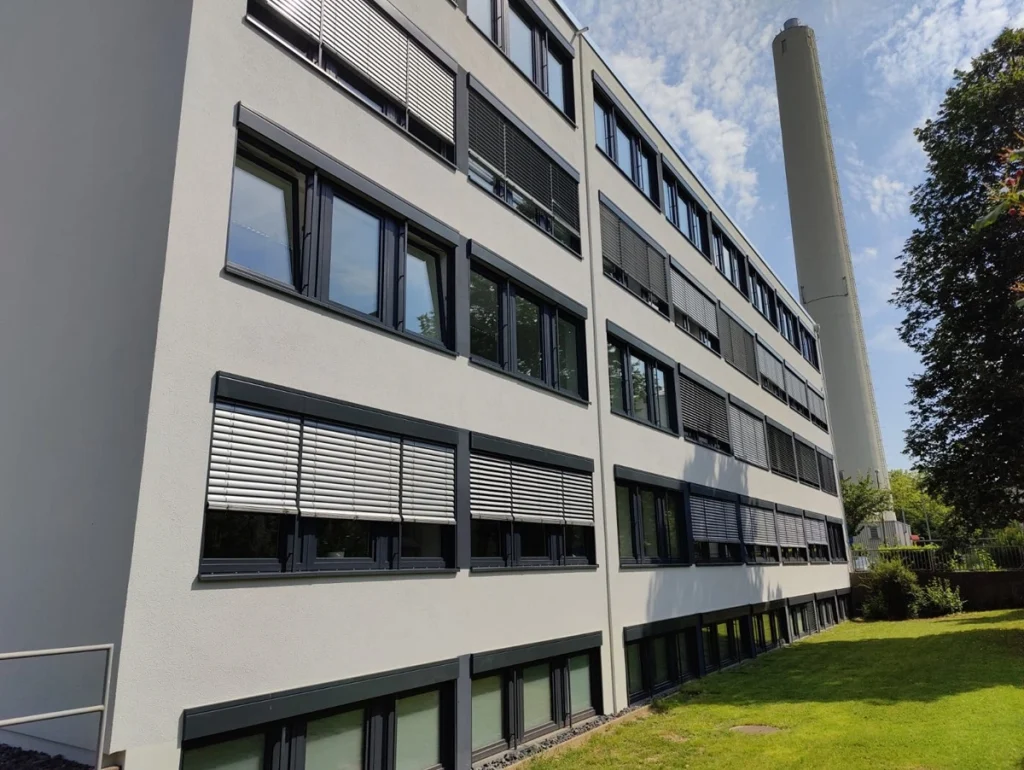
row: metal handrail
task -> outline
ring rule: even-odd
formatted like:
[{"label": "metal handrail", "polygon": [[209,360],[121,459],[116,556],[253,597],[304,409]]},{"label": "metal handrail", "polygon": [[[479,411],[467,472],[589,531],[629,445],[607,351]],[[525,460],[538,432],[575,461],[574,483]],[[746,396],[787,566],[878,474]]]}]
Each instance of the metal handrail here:
[{"label": "metal handrail", "polygon": [[102,770],[103,750],[106,737],[106,713],[108,709],[112,658],[114,647],[112,643],[94,645],[13,652],[9,653],[0,653],[0,661],[58,656],[103,651],[105,655],[104,681],[102,702],[96,705],[42,713],[0,720],[0,728],[35,722],[39,722],[92,713],[100,713],[95,770]]}]

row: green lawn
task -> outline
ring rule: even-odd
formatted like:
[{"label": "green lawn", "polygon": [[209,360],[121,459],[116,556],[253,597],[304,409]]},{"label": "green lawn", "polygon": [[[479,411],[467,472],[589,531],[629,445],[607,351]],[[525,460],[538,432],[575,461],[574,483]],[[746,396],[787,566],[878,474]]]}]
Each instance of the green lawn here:
[{"label": "green lawn", "polygon": [[[528,770],[619,770],[623,768],[703,768],[757,770],[776,768],[906,768],[915,770],[1024,768],[1024,611],[996,611],[941,619],[885,623],[850,622],[724,673],[690,683],[679,694],[658,704],[650,715],[597,734],[581,746],[530,763]],[[735,725],[771,725],[782,731],[764,736],[729,732]]]}]

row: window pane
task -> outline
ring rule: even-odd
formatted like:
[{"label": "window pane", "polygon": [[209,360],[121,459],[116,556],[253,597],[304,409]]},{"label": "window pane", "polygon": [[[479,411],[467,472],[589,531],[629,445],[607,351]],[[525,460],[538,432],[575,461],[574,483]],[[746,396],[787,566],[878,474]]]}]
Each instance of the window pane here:
[{"label": "window pane", "polygon": [[262,770],[263,765],[265,740],[262,733],[260,734],[214,744],[203,748],[186,750],[183,757],[183,770]]},{"label": "window pane", "polygon": [[659,368],[654,368],[655,382],[655,395],[657,403],[657,424],[662,427],[670,429],[672,424],[670,406],[666,382],[666,376],[665,371]]},{"label": "window pane", "polygon": [[233,175],[228,246],[228,261],[289,285],[294,285],[293,267],[294,231],[295,221],[294,202],[295,184],[241,157],[237,157]]},{"label": "window pane", "polygon": [[444,541],[448,525],[404,522],[401,526],[401,556],[409,558],[442,558],[444,554]]},{"label": "window pane", "polygon": [[564,65],[558,58],[549,51],[548,54],[548,94],[557,107],[564,112],[565,108]]},{"label": "window pane", "polygon": [[630,367],[633,411],[633,416],[643,420],[649,420],[647,384],[646,362],[630,354]]},{"label": "window pane", "polygon": [[662,636],[651,639],[653,663],[653,683],[655,687],[662,686],[670,682],[671,678],[670,653],[670,637],[666,636]]},{"label": "window pane", "polygon": [[306,729],[305,770],[362,770],[363,765],[364,727],[364,710],[359,709],[308,722]]},{"label": "window pane", "polygon": [[732,659],[729,635],[729,626],[725,623],[721,623],[716,626],[717,634],[717,640],[719,660],[725,662]]},{"label": "window pane", "polygon": [[557,323],[558,349],[558,388],[576,394],[580,394],[579,379],[578,337],[579,331],[578,325],[566,318],[559,316]]},{"label": "window pane", "polygon": [[527,731],[550,723],[552,719],[550,674],[550,664],[545,663],[525,668],[522,675],[523,693],[523,704],[524,730]]},{"label": "window pane", "polygon": [[630,506],[631,495],[628,486],[616,485],[616,503],[620,559],[635,559],[636,554],[633,545]]},{"label": "window pane", "polygon": [[640,496],[641,506],[641,521],[643,540],[643,555],[648,558],[657,558],[659,554],[658,544],[657,517],[655,495],[652,490],[641,490]]},{"label": "window pane", "polygon": [[622,350],[614,343],[608,342],[608,364],[610,381],[611,401],[612,409],[625,410],[624,397],[623,371],[622,358]]},{"label": "window pane", "polygon": [[382,223],[380,219],[350,204],[337,196],[333,199],[329,289],[329,300],[373,316],[378,313],[378,292],[382,230]]},{"label": "window pane", "polygon": [[667,554],[669,558],[677,559],[681,558],[681,549],[680,542],[682,533],[680,524],[681,518],[681,510],[678,506],[676,495],[667,492],[664,498],[665,514],[665,524],[667,540]]},{"label": "window pane", "polygon": [[678,663],[680,678],[694,673],[695,668],[691,653],[690,644],[689,631],[685,631],[677,634],[677,647]]},{"label": "window pane", "polygon": [[372,558],[374,554],[372,531],[372,525],[368,521],[325,518],[317,518],[316,523],[316,554],[318,558]]},{"label": "window pane", "polygon": [[395,707],[397,720],[396,741],[395,770],[422,770],[440,764],[440,693],[435,690],[413,696],[397,699]]},{"label": "window pane", "polygon": [[548,541],[549,531],[547,526],[543,524],[527,523],[516,521],[514,525],[514,531],[519,535],[520,555],[524,558],[549,558],[549,545]]},{"label": "window pane", "polygon": [[571,713],[577,714],[592,708],[591,679],[590,666],[591,660],[590,655],[580,655],[569,659]]},{"label": "window pane", "polygon": [[504,740],[503,717],[503,677],[500,675],[472,680],[472,744],[474,751]]},{"label": "window pane", "polygon": [[467,0],[467,15],[471,21],[475,23],[488,37],[493,39],[493,11],[492,0]]},{"label": "window pane", "polygon": [[608,133],[608,114],[603,105],[599,102],[595,102],[596,143],[601,149],[610,154],[609,150]]},{"label": "window pane", "polygon": [[518,68],[526,74],[531,80],[535,80],[534,69],[533,46],[533,30],[514,9],[509,8],[509,56]]},{"label": "window pane", "polygon": [[509,527],[508,522],[480,519],[472,519],[471,528],[472,549],[471,553],[473,557],[496,558],[503,558],[504,550],[504,536]]},{"label": "window pane", "polygon": [[[261,514],[214,510],[210,509],[206,514],[204,531],[203,558],[277,558],[279,554],[280,530],[282,516],[275,514]],[[289,517],[287,521],[292,522],[293,518]]]},{"label": "window pane", "polygon": [[519,373],[539,379],[543,377],[542,368],[542,351],[540,317],[541,313],[539,305],[522,296],[516,296],[515,300],[516,316],[516,345],[517,369]]},{"label": "window pane", "polygon": [[499,292],[497,283],[473,270],[471,274],[470,297],[470,312],[471,354],[484,358],[495,363],[500,363],[499,352],[499,331],[500,327]]},{"label": "window pane", "polygon": [[715,626],[704,626],[701,631],[703,639],[703,645],[706,668],[717,668],[719,663],[717,653],[717,649],[715,633]]},{"label": "window pane", "polygon": [[616,163],[625,174],[631,179],[633,179],[632,152],[632,140],[621,123],[616,122],[616,132],[615,136],[616,140]]},{"label": "window pane", "polygon": [[627,686],[628,693],[638,693],[644,690],[642,675],[641,652],[639,643],[626,644]]},{"label": "window pane", "polygon": [[651,159],[645,152],[640,158],[638,166],[639,177],[638,184],[647,197],[651,197]]},{"label": "window pane", "polygon": [[441,260],[438,256],[411,244],[407,252],[405,286],[405,328],[428,338],[438,341],[442,340],[441,322],[442,318],[440,286]]},{"label": "window pane", "polygon": [[565,526],[565,555],[570,558],[580,558],[589,560],[591,552],[590,542],[594,528],[586,526]]},{"label": "window pane", "polygon": [[704,223],[702,219],[702,214],[694,207],[691,218],[692,235],[693,241],[698,248],[702,248],[704,227]]}]

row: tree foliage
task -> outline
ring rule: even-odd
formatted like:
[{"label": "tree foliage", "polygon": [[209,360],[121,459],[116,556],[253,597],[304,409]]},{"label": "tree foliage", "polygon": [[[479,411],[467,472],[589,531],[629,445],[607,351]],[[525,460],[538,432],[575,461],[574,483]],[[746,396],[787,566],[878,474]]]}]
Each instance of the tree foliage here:
[{"label": "tree foliage", "polygon": [[933,538],[937,537],[946,518],[950,511],[949,507],[926,491],[925,481],[920,472],[897,469],[889,472],[892,506],[898,518],[904,516],[914,532],[921,535],[927,535],[930,530]]},{"label": "tree foliage", "polygon": [[925,472],[927,489],[953,507],[949,523],[966,532],[999,526],[1019,516],[1024,477],[1024,315],[1016,306],[1016,288],[1024,278],[1024,216],[1001,216],[983,228],[974,226],[991,206],[990,192],[1005,170],[1006,149],[1015,143],[1015,132],[1024,122],[1024,30],[1007,30],[964,72],[958,71],[936,118],[915,131],[928,159],[928,179],[914,189],[911,210],[920,223],[905,245],[897,274],[901,282],[894,301],[907,312],[899,333],[904,342],[921,355],[924,372],[911,380],[912,398],[906,448]]},{"label": "tree foliage", "polygon": [[857,536],[867,521],[877,519],[882,512],[890,509],[891,500],[890,493],[886,490],[877,488],[874,480],[866,474],[855,481],[847,477],[841,478],[842,496],[845,519],[851,536]]}]

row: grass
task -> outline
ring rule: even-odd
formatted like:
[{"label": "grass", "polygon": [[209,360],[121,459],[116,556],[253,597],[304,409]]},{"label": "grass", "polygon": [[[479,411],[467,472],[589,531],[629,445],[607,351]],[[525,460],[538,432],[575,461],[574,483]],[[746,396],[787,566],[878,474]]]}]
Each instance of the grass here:
[{"label": "grass", "polygon": [[[581,746],[532,761],[527,770],[620,770],[624,768],[735,768],[754,770],[778,768],[842,768],[846,770],[901,768],[911,770],[1024,768],[1024,611],[1000,611],[897,623],[853,621],[721,674],[690,683],[679,694],[656,704],[650,715],[597,734]],[[778,733],[763,735],[729,732],[735,725],[770,725],[781,729]]]}]

